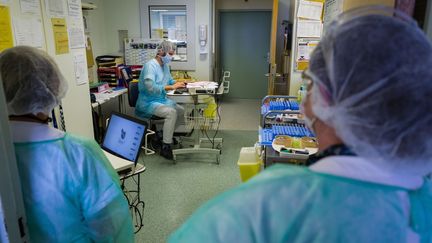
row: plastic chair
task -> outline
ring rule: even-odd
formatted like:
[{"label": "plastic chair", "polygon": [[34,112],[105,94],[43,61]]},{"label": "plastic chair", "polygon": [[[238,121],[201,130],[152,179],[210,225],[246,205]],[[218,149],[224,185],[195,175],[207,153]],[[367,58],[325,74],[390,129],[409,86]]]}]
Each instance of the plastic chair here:
[{"label": "plastic chair", "polygon": [[[128,102],[130,107],[135,107],[138,97],[139,93],[138,86],[138,81],[130,81],[128,87]],[[154,135],[155,131],[148,129],[148,133],[145,136],[144,148],[146,156],[147,155],[153,154],[156,152],[148,148],[148,136],[150,135]],[[149,128],[152,128],[155,123],[159,121],[159,122],[164,120],[164,118],[156,116],[153,115],[150,119],[144,119],[147,120],[149,125]],[[139,118],[142,119],[144,118]]]}]

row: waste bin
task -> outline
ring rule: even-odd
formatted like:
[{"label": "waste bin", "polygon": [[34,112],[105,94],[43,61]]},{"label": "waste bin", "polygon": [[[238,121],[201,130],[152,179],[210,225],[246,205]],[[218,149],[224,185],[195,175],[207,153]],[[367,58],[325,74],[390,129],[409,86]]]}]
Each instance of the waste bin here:
[{"label": "waste bin", "polygon": [[237,163],[239,167],[241,180],[244,182],[260,172],[262,163],[255,149],[255,147],[243,147],[240,152],[239,159]]}]

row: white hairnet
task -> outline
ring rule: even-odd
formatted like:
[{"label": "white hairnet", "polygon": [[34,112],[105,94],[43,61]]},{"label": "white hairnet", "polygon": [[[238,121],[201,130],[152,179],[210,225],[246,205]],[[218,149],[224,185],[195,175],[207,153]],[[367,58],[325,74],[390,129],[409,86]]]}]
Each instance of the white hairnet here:
[{"label": "white hairnet", "polygon": [[170,41],[165,40],[163,41],[157,46],[157,50],[159,51],[160,50],[166,53],[168,53],[170,51],[175,50],[175,44]]},{"label": "white hairnet", "polygon": [[311,57],[310,68],[307,73],[314,80],[311,95],[312,109],[317,117],[335,129],[338,136],[359,155],[384,164],[388,169],[402,170],[411,174],[426,174],[432,171],[432,117],[429,113],[432,106],[432,46],[422,31],[413,20],[399,12],[383,15],[371,14],[373,15],[359,14],[361,9],[346,13],[332,23]]},{"label": "white hairnet", "polygon": [[6,50],[0,54],[0,71],[5,93],[9,115],[18,115],[44,113],[48,115],[51,111],[60,101],[66,93],[68,86],[66,81],[60,72],[56,64],[50,56],[45,52],[32,47],[22,46],[18,46]]}]

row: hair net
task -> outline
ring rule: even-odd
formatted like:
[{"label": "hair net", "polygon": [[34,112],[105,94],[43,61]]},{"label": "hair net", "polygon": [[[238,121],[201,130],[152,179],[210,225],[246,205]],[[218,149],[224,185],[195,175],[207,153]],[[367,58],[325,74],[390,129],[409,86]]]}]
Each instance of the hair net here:
[{"label": "hair net", "polygon": [[165,40],[163,41],[158,45],[157,49],[158,51],[160,50],[167,53],[170,51],[175,50],[175,44],[170,41]]},{"label": "hair net", "polygon": [[402,170],[411,174],[426,174],[432,172],[432,116],[428,113],[432,106],[432,46],[413,20],[399,12],[384,15],[372,14],[359,14],[361,9],[346,13],[331,24],[311,57],[308,73],[314,82],[311,93],[312,109],[318,118],[335,129],[338,136],[360,156],[368,158],[375,162],[383,163],[387,169]]},{"label": "hair net", "polygon": [[60,100],[66,93],[68,85],[66,81],[62,75],[53,59],[45,52],[32,47],[22,46],[18,46],[9,49],[0,54],[0,71],[5,93],[9,115],[18,115],[44,113],[48,115],[55,106],[59,104]]}]

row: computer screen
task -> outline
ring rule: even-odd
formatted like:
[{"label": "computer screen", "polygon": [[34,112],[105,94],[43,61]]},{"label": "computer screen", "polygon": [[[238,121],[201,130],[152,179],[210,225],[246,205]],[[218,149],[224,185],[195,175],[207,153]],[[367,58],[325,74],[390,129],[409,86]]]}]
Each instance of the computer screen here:
[{"label": "computer screen", "polygon": [[111,115],[102,144],[102,148],[113,154],[133,162],[137,161],[147,126],[146,122],[128,116],[120,113],[115,112],[111,114]]}]

